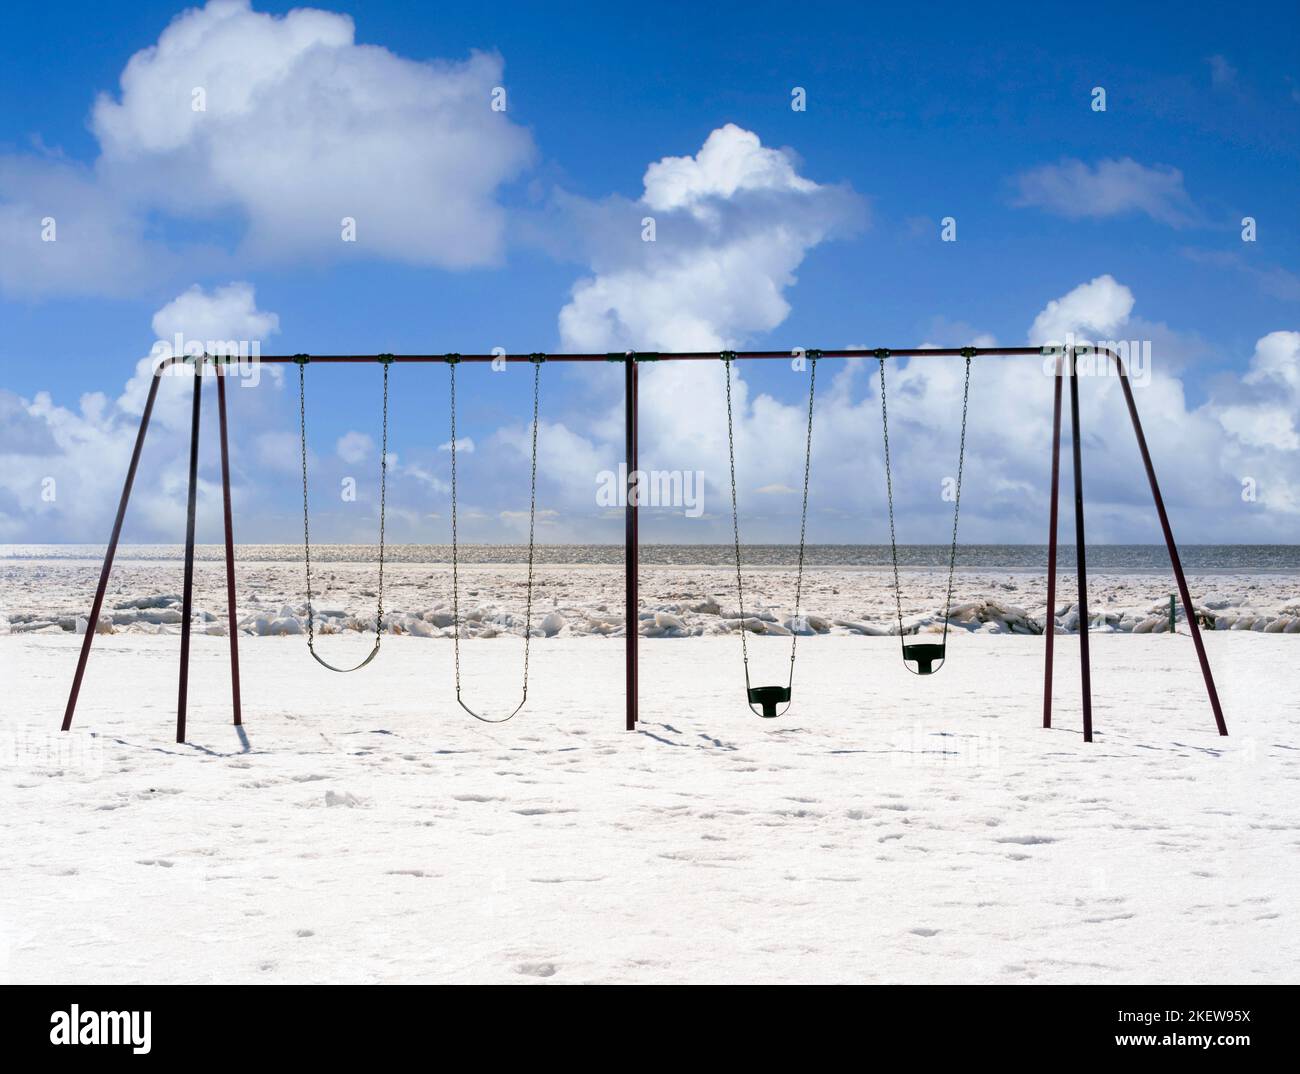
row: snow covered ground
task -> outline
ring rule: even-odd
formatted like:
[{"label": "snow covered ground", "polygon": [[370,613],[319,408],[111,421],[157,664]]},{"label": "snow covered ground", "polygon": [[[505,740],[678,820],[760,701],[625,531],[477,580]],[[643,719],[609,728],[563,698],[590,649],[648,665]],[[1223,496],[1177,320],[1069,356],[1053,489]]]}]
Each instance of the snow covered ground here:
[{"label": "snow covered ground", "polygon": [[[529,706],[514,722],[489,728],[460,713],[451,697],[451,645],[441,638],[387,637],[380,659],[356,676],[336,677],[310,661],[302,637],[244,637],[241,648],[246,728],[231,728],[226,638],[195,637],[189,745],[173,743],[177,638],[130,631],[97,639],[73,734],[56,732],[81,638],[58,630],[0,637],[0,979],[15,981],[472,981],[1293,982],[1300,978],[1300,707],[1294,637],[1231,630],[1206,636],[1232,737],[1216,736],[1189,638],[1111,633],[1093,638],[1096,744],[1084,745],[1078,731],[1077,637],[1058,637],[1057,730],[1040,729],[1042,638],[958,633],[946,669],[923,681],[902,670],[894,637],[830,636],[800,641],[794,710],[779,722],[754,719],[744,706],[736,635],[643,642],[641,731],[624,733],[621,639],[559,636],[534,644]],[[520,639],[501,637],[464,646],[466,697],[499,711],[515,703]],[[756,682],[778,680],[788,639],[752,639]],[[361,635],[324,637],[322,651],[341,659],[369,648]]]}]

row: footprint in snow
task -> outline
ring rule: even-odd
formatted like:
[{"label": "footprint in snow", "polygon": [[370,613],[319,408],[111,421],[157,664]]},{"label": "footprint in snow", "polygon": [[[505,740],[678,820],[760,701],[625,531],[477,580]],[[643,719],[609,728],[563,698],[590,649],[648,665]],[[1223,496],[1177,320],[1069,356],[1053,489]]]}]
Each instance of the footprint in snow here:
[{"label": "footprint in snow", "polygon": [[578,812],[576,809],[559,807],[526,807],[512,810],[516,814],[527,817]]},{"label": "footprint in snow", "polygon": [[537,962],[535,963],[521,963],[516,968],[517,972],[524,975],[542,978],[548,978],[555,975],[558,969],[552,962]]}]

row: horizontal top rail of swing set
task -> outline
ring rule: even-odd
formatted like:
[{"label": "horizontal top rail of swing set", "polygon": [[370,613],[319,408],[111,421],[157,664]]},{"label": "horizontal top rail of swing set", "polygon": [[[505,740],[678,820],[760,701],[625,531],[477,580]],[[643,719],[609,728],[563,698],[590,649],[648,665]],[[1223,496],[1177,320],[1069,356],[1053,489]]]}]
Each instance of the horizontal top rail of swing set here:
[{"label": "horizontal top rail of swing set", "polygon": [[[801,355],[821,359],[894,358],[944,358],[974,356],[1021,357],[1061,357],[1071,348],[1076,355],[1098,354],[1108,356],[1123,370],[1122,360],[1117,353],[1105,347],[1077,345],[1072,348],[1057,345],[1033,347],[883,348],[860,348],[825,350],[813,348],[771,351],[707,351],[673,352],[634,351],[599,353],[567,353],[469,354],[451,353],[416,355],[385,354],[355,355],[314,355],[204,356],[216,364],[227,362],[259,362],[271,364],[293,364],[305,359],[310,364],[356,364],[390,360],[395,363],[491,363],[495,362],[528,363],[540,359],[550,362],[624,362],[630,359],[636,362],[718,360],[725,356],[738,360],[787,360]],[[158,364],[156,371],[194,361],[192,356],[171,356]]]}]

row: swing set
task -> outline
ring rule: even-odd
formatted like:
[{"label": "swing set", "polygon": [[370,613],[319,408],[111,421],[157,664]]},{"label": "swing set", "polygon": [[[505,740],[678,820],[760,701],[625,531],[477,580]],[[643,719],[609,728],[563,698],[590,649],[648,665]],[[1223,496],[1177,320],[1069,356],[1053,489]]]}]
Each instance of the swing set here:
[{"label": "swing set", "polygon": [[[785,714],[792,701],[798,630],[793,630],[786,685],[753,686],[750,679],[737,496],[732,391],[733,364],[741,360],[790,360],[791,351],[646,353],[630,352],[606,354],[263,356],[257,362],[298,366],[308,653],[333,673],[359,672],[378,656],[382,643],[389,390],[390,366],[399,363],[444,363],[449,371],[454,682],[457,704],[475,719],[494,724],[512,719],[527,703],[534,569],[540,367],[547,361],[621,363],[624,369],[627,493],[625,513],[625,729],[633,731],[638,723],[638,529],[637,410],[638,367],[641,363],[670,360],[722,360],[724,370],[737,594],[746,700],[753,714],[770,719]],[[824,359],[878,359],[885,467],[896,612],[904,667],[926,677],[944,666],[954,580],[972,358],[985,356],[1055,358],[1043,709],[1043,727],[1051,728],[1056,579],[1062,382],[1070,383],[1079,617],[1083,739],[1093,741],[1081,444],[1076,360],[1085,348],[966,348],[954,349],[803,350],[810,368],[802,502],[794,599],[796,628],[802,591],[817,361]],[[519,704],[504,717],[487,717],[469,706],[462,696],[460,658],[459,557],[457,488],[456,371],[459,364],[502,362],[533,365],[530,500],[522,690]],[[368,655],[353,667],[336,667],[317,654],[314,621],[306,431],[306,366],[380,363],[383,375],[378,576],[375,641]],[[939,642],[910,642],[903,624],[886,396],[886,364],[890,359],[965,358],[961,425],[944,625]],[[201,397],[205,366],[211,364],[217,385],[233,712],[233,724],[242,725],[225,380],[234,358],[206,355],[165,358],[155,367],[61,726],[66,732],[71,726],[160,382],[169,369],[189,363],[194,368],[176,741],[185,742],[192,611]],[[1086,350],[1111,360],[1120,381],[1219,735],[1227,735],[1226,725],[1184,574],[1122,357],[1101,347]]]},{"label": "swing set", "polygon": [[[456,699],[461,708],[475,718],[488,723],[503,723],[513,718],[526,705],[530,651],[534,570],[537,459],[537,431],[540,391],[540,368],[546,356],[536,354],[529,357],[534,366],[532,413],[531,473],[522,697],[518,705],[505,717],[494,719],[482,715],[468,706],[462,698],[460,667],[459,558],[457,481],[456,366],[462,360],[458,354],[445,356],[449,371],[450,419],[453,640]],[[308,495],[305,384],[305,368],[312,359],[306,355],[293,356],[299,371],[300,437],[303,489],[303,519],[308,651],[323,668],[340,673],[355,673],[370,664],[379,655],[383,633],[383,604],[385,549],[387,453],[389,401],[389,366],[398,359],[386,353],[376,359],[383,365],[383,386],[378,562],[377,607],[374,645],[367,656],[353,667],[338,667],[324,660],[315,650],[309,499]]]}]

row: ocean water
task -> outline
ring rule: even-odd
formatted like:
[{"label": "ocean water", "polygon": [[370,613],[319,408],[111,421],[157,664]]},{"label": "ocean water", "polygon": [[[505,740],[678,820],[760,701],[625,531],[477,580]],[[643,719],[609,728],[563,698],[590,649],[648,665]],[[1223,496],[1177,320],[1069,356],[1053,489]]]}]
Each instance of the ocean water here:
[{"label": "ocean water", "polygon": [[[1300,545],[1183,545],[1179,550],[1185,570],[1201,574],[1277,573],[1300,574]],[[1046,545],[968,545],[958,546],[958,568],[1043,573],[1047,567]],[[1099,573],[1149,573],[1171,569],[1165,545],[1096,545],[1087,547],[1088,571]],[[732,545],[641,544],[640,560],[643,565],[722,566],[735,562]],[[808,545],[805,560],[809,566],[885,568],[892,562],[888,545]],[[536,563],[556,565],[623,565],[623,545],[547,545],[536,546]],[[103,545],[0,545],[0,560],[71,560],[103,558]],[[477,564],[510,564],[526,562],[526,545],[462,545],[461,562]],[[939,545],[905,545],[898,548],[899,566],[906,569],[946,568],[950,548]],[[450,563],[450,545],[389,545],[385,553],[390,563]],[[238,545],[237,556],[241,562],[289,562],[302,559],[302,544]],[[794,565],[797,555],[796,545],[743,545],[743,556],[746,567]],[[315,562],[368,562],[376,556],[373,545],[313,544],[312,557]],[[183,557],[182,545],[121,545],[118,559],[172,561]],[[1063,544],[1058,550],[1058,569],[1072,571],[1075,566],[1075,546]],[[225,556],[222,545],[197,545],[196,559],[219,560]]]}]

